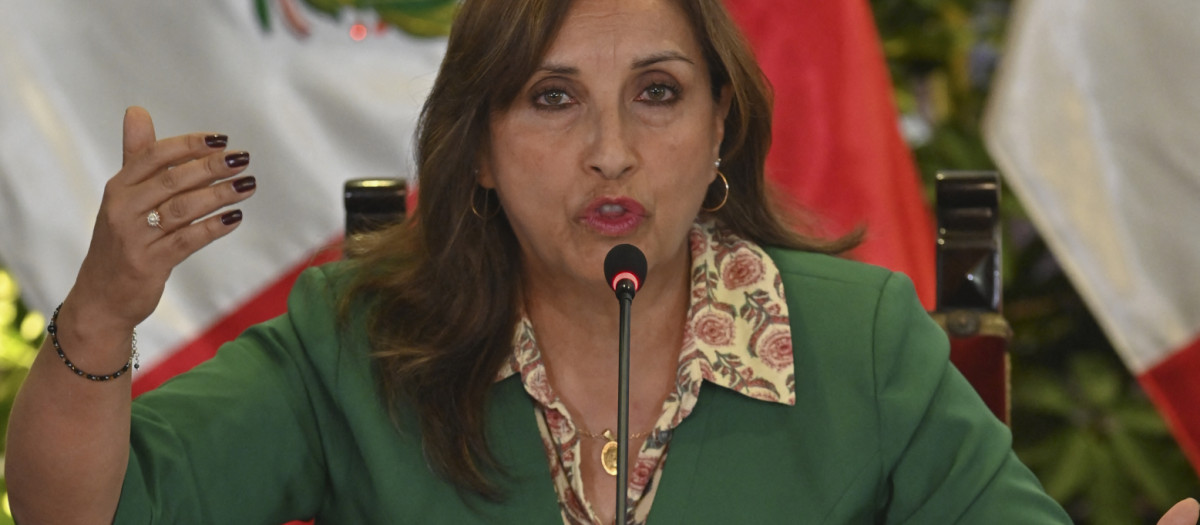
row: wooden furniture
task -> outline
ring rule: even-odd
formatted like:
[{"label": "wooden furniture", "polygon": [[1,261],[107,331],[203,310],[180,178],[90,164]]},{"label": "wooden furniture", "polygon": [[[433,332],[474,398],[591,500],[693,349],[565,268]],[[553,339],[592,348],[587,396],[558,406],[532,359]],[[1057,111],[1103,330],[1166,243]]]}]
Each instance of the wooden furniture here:
[{"label": "wooden furniture", "polygon": [[1007,423],[1010,408],[1008,343],[1013,334],[1002,314],[1001,251],[999,214],[1000,186],[998,172],[938,172],[936,181],[937,251],[937,308],[931,315],[946,330],[951,342],[951,360],[967,378],[996,416]]}]

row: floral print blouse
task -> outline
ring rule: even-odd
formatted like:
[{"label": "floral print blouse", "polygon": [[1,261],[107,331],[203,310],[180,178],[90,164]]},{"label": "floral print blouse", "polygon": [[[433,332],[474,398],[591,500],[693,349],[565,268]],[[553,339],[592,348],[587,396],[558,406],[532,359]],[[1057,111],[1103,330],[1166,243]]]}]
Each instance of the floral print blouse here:
[{"label": "floral print blouse", "polygon": [[[792,341],[787,308],[779,269],[758,245],[716,227],[712,222],[696,222],[690,231],[691,269],[691,295],[674,391],[665,400],[660,417],[630,467],[627,494],[632,523],[645,524],[669,450],[673,430],[691,413],[697,401],[702,380],[762,401],[795,405]],[[519,373],[526,391],[536,400],[538,422],[565,524],[601,524],[586,498],[580,468],[581,435],[561,399],[552,391],[530,319],[521,319],[514,337],[514,353],[501,371],[498,380]]]}]

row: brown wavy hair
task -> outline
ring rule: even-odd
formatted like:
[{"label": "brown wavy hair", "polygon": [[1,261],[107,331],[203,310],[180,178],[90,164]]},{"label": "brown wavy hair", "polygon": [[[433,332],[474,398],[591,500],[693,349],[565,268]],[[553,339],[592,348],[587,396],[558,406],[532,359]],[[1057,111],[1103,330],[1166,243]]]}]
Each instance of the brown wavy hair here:
[{"label": "brown wavy hair", "polygon": [[[442,66],[421,114],[415,148],[420,200],[410,221],[382,232],[353,263],[353,282],[342,303],[343,319],[355,304],[367,304],[367,332],[383,394],[392,415],[408,409],[417,413],[425,456],[433,469],[457,486],[495,500],[503,493],[487,473],[498,468],[485,439],[485,402],[500,368],[512,352],[511,344],[520,309],[518,299],[522,284],[518,242],[503,212],[482,220],[470,208],[499,209],[499,201],[488,191],[487,203],[477,199],[476,171],[490,144],[490,116],[509,107],[543,58],[572,4],[561,0],[465,0],[454,23]],[[710,71],[714,100],[727,88],[732,91],[731,108],[725,122],[726,136],[721,146],[722,170],[729,182],[728,202],[713,215],[721,225],[759,244],[830,253],[843,251],[857,242],[855,236],[825,241],[800,235],[778,205],[769,200],[763,169],[770,143],[772,105],[769,87],[749,48],[719,0],[677,0],[696,35]]]}]

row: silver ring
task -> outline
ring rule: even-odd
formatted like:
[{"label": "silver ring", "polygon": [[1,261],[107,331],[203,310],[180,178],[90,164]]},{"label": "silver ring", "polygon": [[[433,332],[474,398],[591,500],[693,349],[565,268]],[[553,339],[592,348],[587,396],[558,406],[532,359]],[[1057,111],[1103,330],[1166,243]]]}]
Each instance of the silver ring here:
[{"label": "silver ring", "polygon": [[163,229],[161,225],[161,217],[158,211],[155,209],[150,212],[146,218],[147,224],[151,227],[157,228],[161,230]]}]

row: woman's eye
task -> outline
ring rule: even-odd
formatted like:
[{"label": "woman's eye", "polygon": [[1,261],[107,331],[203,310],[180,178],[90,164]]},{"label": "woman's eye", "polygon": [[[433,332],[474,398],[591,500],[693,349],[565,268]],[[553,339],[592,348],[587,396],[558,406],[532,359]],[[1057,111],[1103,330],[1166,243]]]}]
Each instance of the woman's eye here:
[{"label": "woman's eye", "polygon": [[563,107],[574,102],[570,95],[560,89],[550,89],[540,93],[535,100],[535,104],[539,106],[551,108],[558,108]]},{"label": "woman's eye", "polygon": [[638,100],[644,101],[657,104],[672,102],[677,96],[676,89],[670,86],[662,84],[655,84],[648,87],[639,95]]}]

